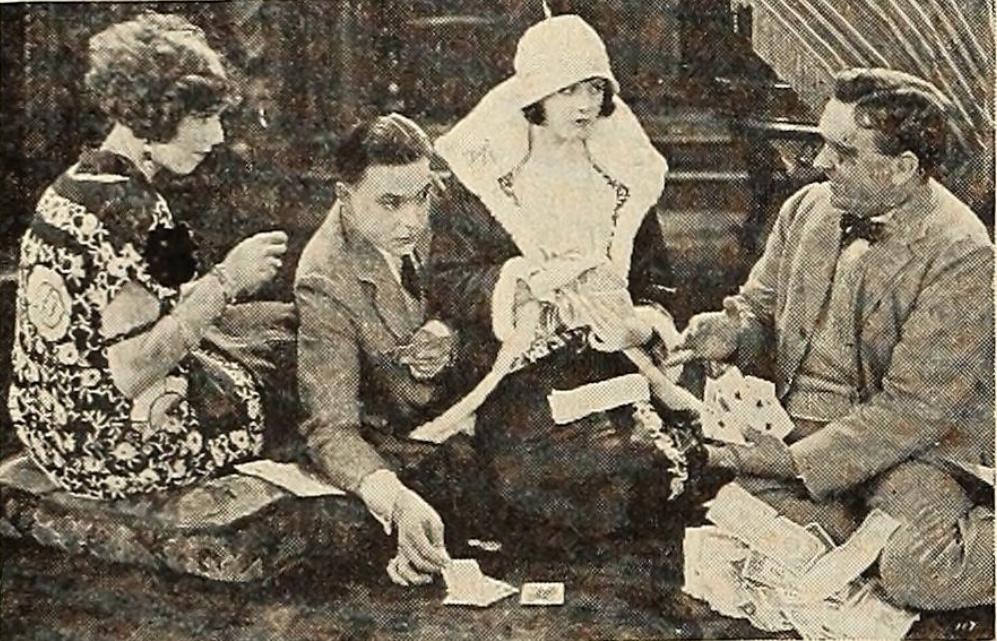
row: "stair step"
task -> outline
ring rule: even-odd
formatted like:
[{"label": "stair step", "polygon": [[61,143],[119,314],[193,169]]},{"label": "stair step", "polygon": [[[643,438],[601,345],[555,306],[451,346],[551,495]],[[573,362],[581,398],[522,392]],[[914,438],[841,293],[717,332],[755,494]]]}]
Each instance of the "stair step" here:
[{"label": "stair step", "polygon": [[668,161],[673,171],[700,172],[735,172],[744,171],[746,167],[746,155],[744,145],[741,141],[731,138],[723,140],[702,141],[696,140],[674,140],[656,145]]},{"label": "stair step", "polygon": [[734,238],[735,232],[744,226],[749,212],[720,209],[712,210],[705,209],[663,210],[659,208],[657,214],[665,239],[673,239],[678,242],[695,245],[729,237]]},{"label": "stair step", "polygon": [[667,176],[659,205],[665,211],[684,210],[714,210],[749,211],[753,198],[751,189],[745,178],[728,176],[714,180],[699,178],[689,178],[676,171]]},{"label": "stair step", "polygon": [[731,182],[742,183],[747,182],[750,178],[749,172],[745,171],[720,171],[698,170],[684,170],[673,171],[668,174],[667,179],[671,181],[686,182],[695,182],[699,181],[708,182]]}]

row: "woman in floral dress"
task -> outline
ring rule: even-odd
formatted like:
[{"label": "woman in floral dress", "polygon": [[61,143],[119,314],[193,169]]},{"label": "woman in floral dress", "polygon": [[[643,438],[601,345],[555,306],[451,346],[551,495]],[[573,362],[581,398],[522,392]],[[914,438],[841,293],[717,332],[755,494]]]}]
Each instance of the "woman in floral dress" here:
[{"label": "woman in floral dress", "polygon": [[189,174],[224,137],[219,115],[229,99],[230,85],[220,56],[208,46],[202,31],[181,17],[151,13],[111,27],[91,38],[87,85],[112,124],[101,147],[88,151],[43,193],[21,245],[9,409],[18,433],[35,463],[66,491],[95,498],[115,498],[190,484],[260,452],[263,438],[262,408],[256,381],[248,370],[201,339],[237,297],[254,291],[274,277],[287,246],[284,232],[263,233],[240,242],[213,270],[197,278],[192,242],[186,227],[174,225],[169,208],[150,182],[158,171]]}]

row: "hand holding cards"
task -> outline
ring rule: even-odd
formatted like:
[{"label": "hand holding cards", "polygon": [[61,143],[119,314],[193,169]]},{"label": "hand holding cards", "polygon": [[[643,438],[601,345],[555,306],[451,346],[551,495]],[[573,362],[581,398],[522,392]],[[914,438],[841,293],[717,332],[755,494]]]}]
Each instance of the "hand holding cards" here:
[{"label": "hand holding cards", "polygon": [[410,343],[396,347],[392,352],[395,359],[398,363],[408,366],[414,378],[421,380],[427,380],[433,378],[449,365],[452,359],[453,343],[453,336],[449,329],[439,321],[432,320],[415,332]]},{"label": "hand holding cards", "polygon": [[744,435],[747,429],[782,440],[795,428],[792,419],[777,400],[774,383],[754,377],[744,376],[736,367],[731,366],[717,379],[708,379],[704,391],[704,409],[702,419],[704,435],[711,440],[740,445],[747,445]]}]

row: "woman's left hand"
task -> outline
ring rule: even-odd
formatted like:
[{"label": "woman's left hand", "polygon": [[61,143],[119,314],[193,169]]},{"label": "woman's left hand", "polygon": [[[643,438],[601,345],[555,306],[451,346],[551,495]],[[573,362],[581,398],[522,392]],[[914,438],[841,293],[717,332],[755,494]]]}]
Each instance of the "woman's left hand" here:
[{"label": "woman's left hand", "polygon": [[565,291],[564,296],[592,329],[594,336],[592,346],[599,351],[610,352],[622,351],[642,344],[650,338],[653,330],[637,313],[632,305],[620,307],[612,305],[596,297]]}]

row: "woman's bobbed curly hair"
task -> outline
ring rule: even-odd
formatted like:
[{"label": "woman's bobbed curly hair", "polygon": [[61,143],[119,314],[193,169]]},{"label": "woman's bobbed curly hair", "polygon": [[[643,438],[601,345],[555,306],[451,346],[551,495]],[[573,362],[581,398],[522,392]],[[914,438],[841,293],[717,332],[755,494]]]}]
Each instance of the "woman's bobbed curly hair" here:
[{"label": "woman's bobbed curly hair", "polygon": [[203,31],[180,16],[147,12],[131,20],[113,25],[91,38],[89,44],[90,68],[84,80],[100,108],[109,118],[130,128],[137,137],[153,142],[167,142],[175,135],[178,123],[186,116],[218,113],[232,100],[232,88],[221,56],[208,45]]}]

